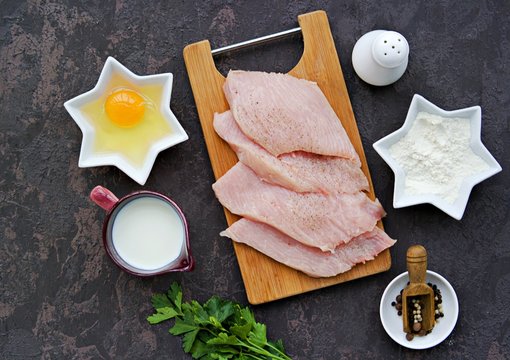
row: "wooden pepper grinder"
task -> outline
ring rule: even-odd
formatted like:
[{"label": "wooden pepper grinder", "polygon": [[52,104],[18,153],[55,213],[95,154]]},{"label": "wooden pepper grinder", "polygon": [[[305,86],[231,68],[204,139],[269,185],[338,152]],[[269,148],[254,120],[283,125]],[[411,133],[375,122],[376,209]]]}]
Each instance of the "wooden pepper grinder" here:
[{"label": "wooden pepper grinder", "polygon": [[403,291],[402,296],[402,306],[403,324],[404,332],[409,333],[417,332],[415,328],[413,332],[414,319],[413,310],[420,310],[420,317],[421,319],[419,327],[421,331],[431,331],[435,324],[434,309],[434,293],[433,288],[426,284],[427,256],[427,251],[422,245],[413,245],[407,249],[407,267],[409,275],[409,283]]}]

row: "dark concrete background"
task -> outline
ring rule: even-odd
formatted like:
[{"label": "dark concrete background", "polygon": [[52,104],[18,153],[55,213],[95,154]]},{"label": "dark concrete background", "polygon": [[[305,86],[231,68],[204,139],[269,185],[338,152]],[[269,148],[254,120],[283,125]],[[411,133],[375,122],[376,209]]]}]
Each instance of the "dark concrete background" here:
[{"label": "dark concrete background", "polygon": [[[259,321],[267,323],[271,338],[281,338],[295,359],[510,359],[510,284],[509,163],[510,5],[509,1],[445,1],[389,2],[345,0],[340,2],[202,1],[30,1],[4,0],[0,2],[0,200],[0,359],[189,359],[181,350],[180,339],[167,334],[168,325],[150,327],[144,319],[152,312],[149,301],[152,292],[165,290],[174,279],[182,283],[186,298],[204,300],[215,294],[246,303],[244,288],[231,244],[217,234],[226,226],[222,210],[210,189],[213,178],[181,52],[185,44],[208,38],[215,47],[295,27],[297,15],[321,8],[327,11],[378,197],[388,213],[384,221],[388,234],[400,240],[392,250],[393,268],[385,273],[253,308]],[[504,171],[474,188],[462,222],[454,220],[430,205],[395,210],[392,206],[393,174],[370,145],[401,126],[414,93],[419,93],[446,110],[480,104],[483,110],[482,139]],[[141,187],[114,167],[77,168],[82,133],[63,108],[63,102],[94,87],[106,57],[112,55],[137,74],[175,73],[171,107],[190,136],[190,140],[160,154],[145,187]],[[89,202],[88,192],[99,183],[122,195],[141,188],[164,192],[180,204],[189,219],[192,245],[197,263],[195,272],[140,279],[121,272],[107,259],[100,242],[103,211]],[[380,324],[378,310],[380,296],[391,279],[405,270],[405,250],[412,243],[424,244],[429,250],[429,267],[445,276],[455,286],[460,302],[460,316],[454,332],[438,347],[420,352],[402,348],[388,337]],[[350,60],[353,44],[365,32],[379,28],[399,31],[408,39],[411,49],[409,68],[400,81],[388,87],[374,88],[362,82],[354,73]],[[223,73],[232,68],[289,71],[298,60],[303,46],[298,37],[223,57],[216,62]]]}]

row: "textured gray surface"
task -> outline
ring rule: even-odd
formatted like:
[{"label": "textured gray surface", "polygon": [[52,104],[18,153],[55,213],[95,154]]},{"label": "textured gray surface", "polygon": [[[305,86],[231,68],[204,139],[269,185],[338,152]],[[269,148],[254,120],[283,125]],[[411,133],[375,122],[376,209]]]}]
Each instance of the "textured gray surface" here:
[{"label": "textured gray surface", "polygon": [[[407,4],[396,0],[381,5],[379,1],[306,2],[162,1],[68,1],[64,2],[4,0],[0,4],[0,167],[3,175],[0,181],[0,359],[147,359],[188,359],[180,348],[180,340],[168,334],[166,325],[150,327],[144,319],[150,312],[149,297],[155,291],[165,290],[173,280],[181,281],[186,297],[204,300],[214,293],[246,303],[244,289],[231,244],[217,235],[226,226],[223,213],[210,188],[213,178],[182,57],[184,45],[207,38],[216,47],[296,26],[296,15],[317,9],[327,10],[378,197],[388,212],[385,222],[387,233],[400,240],[392,251],[393,267],[386,273],[256,307],[256,317],[268,325],[270,337],[283,338],[289,353],[296,359],[510,359],[510,226],[509,222],[510,78],[509,1],[420,1]],[[171,107],[190,136],[190,140],[160,154],[145,188],[162,192],[175,199],[189,218],[192,245],[197,264],[195,272],[140,280],[119,271],[106,257],[99,239],[104,212],[89,202],[87,193],[98,183],[121,195],[142,188],[114,167],[78,169],[81,132],[62,107],[63,102],[93,87],[107,56],[114,56],[137,74],[175,73]],[[428,205],[396,210],[392,208],[393,174],[370,146],[375,141],[401,126],[413,94],[419,93],[446,110],[480,104],[483,110],[482,140],[502,166],[504,171],[474,188],[464,218],[459,222]],[[444,343],[430,350],[415,352],[398,346],[385,333],[379,321],[378,302],[386,284],[405,269],[405,251],[411,243],[425,244],[430,254],[429,267],[445,276],[455,286],[460,302],[460,318],[454,331]],[[349,58],[356,38],[377,27],[401,31],[411,44],[409,69],[398,83],[381,89],[368,86],[355,76]],[[288,71],[298,60],[303,47],[298,37],[224,57],[216,63],[224,74],[229,68]]]}]

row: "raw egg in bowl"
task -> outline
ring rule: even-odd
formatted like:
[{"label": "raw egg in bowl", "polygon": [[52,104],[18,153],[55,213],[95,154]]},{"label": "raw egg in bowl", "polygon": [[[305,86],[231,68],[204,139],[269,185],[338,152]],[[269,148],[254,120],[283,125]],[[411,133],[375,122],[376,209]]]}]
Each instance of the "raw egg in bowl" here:
[{"label": "raw egg in bowl", "polygon": [[139,184],[144,185],[148,177],[159,152],[188,139],[187,135],[169,107],[172,87],[173,74],[169,73],[145,76],[140,76],[133,73],[112,57],[108,57],[97,84],[93,89],[66,102],[64,106],[83,133],[79,162],[79,167],[88,167],[108,165],[116,166]]}]

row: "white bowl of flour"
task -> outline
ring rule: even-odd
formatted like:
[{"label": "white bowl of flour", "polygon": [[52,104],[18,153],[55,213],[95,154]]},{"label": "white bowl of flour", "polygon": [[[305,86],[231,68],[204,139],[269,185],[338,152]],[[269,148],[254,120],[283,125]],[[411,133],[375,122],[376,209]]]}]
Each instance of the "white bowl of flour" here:
[{"label": "white bowl of flour", "polygon": [[480,136],[481,126],[481,108],[477,106],[451,111],[441,109],[416,93],[413,98],[405,122],[401,128],[373,144],[374,148],[395,173],[394,197],[393,206],[398,208],[425,203],[432,204],[457,220],[462,218],[473,186],[501,171],[501,167],[481,142]]}]

